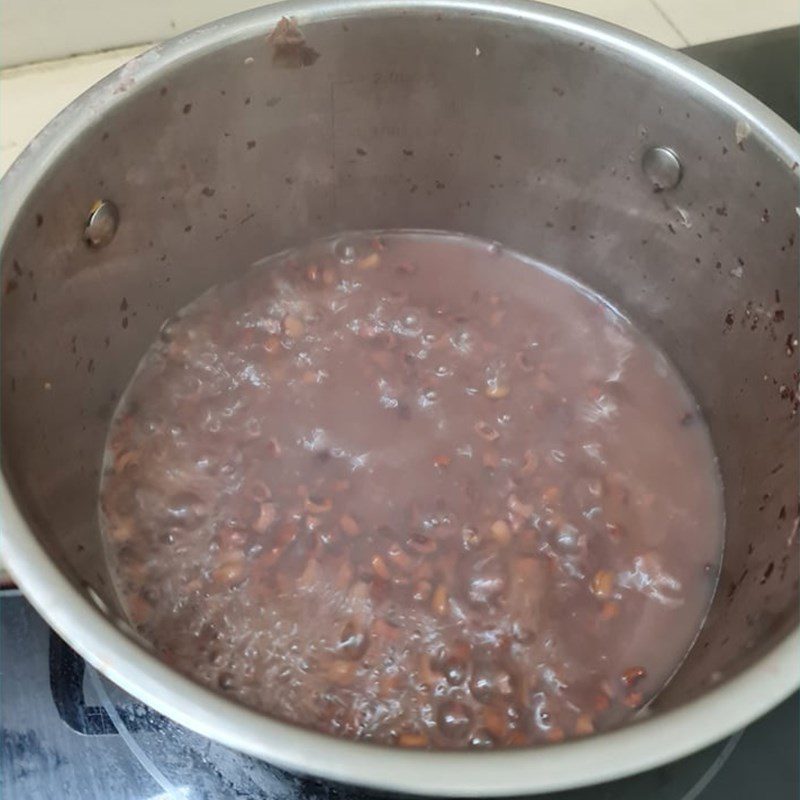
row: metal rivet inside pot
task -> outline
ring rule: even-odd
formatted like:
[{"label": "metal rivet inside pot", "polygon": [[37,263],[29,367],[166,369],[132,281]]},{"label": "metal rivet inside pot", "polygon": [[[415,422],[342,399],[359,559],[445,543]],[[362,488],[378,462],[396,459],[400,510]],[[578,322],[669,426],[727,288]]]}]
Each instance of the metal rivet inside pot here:
[{"label": "metal rivet inside pot", "polygon": [[647,150],[642,157],[642,169],[654,186],[656,191],[663,191],[675,188],[680,183],[683,171],[681,162],[677,154],[671,148],[663,146],[656,146]]},{"label": "metal rivet inside pot", "polygon": [[84,232],[87,243],[94,248],[100,248],[109,244],[113,238],[117,230],[119,222],[119,213],[114,203],[108,200],[97,200],[90,209]]}]

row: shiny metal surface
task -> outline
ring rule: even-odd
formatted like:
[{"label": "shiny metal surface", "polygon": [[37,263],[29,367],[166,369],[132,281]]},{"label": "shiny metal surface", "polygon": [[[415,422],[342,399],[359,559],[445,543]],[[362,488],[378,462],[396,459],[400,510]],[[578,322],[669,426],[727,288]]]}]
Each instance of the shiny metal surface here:
[{"label": "shiny metal surface", "polygon": [[682,179],[683,168],[678,156],[671,148],[663,146],[655,146],[645,151],[642,160],[642,168],[645,174],[651,181],[656,191],[663,191],[674,189]]},{"label": "shiny metal surface", "polygon": [[119,222],[119,213],[115,205],[110,200],[98,200],[91,207],[84,231],[85,238],[89,245],[96,248],[103,247],[110,243],[116,232]]},{"label": "shiny metal surface", "polygon": [[[106,675],[159,710],[209,737],[291,768],[353,782],[417,792],[481,795],[541,791],[610,779],[668,761],[730,733],[787,696],[800,677],[797,592],[798,432],[796,411],[798,303],[796,234],[800,136],[750,96],[681,55],[589,18],[534,3],[374,2],[296,3],[256,10],[193,32],[145,53],[83,96],[41,133],[1,182],[6,212],[0,220],[3,476],[0,494],[3,557],[22,588],[52,625]],[[270,252],[338,230],[385,227],[449,228],[492,239],[571,272],[620,305],[670,355],[698,398],[711,427],[726,487],[729,544],[713,612],[687,662],[645,720],[613,733],[533,751],[462,755],[403,752],[334,740],[261,717],[199,687],[155,660],[118,622],[97,532],[95,508],[100,459],[107,422],[119,393],[162,320],[202,290]],[[658,193],[640,167],[644,152],[665,142],[680,155],[685,172],[677,188]],[[90,249],[83,238],[86,210],[99,195],[114,201],[123,222],[109,246]],[[301,27],[274,36],[281,15],[296,16]],[[90,589],[112,610],[106,614],[91,600]]]}]

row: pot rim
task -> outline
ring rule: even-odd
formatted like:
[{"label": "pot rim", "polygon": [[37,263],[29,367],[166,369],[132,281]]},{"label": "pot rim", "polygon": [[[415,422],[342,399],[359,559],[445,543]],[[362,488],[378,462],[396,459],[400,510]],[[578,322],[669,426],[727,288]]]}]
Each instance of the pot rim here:
[{"label": "pot rim", "polygon": [[[167,666],[71,583],[41,545],[16,504],[4,474],[0,478],[0,552],[12,576],[39,613],[82,656],[120,687],[184,726],[241,751],[292,770],[345,782],[402,792],[446,796],[496,796],[562,790],[616,779],[673,761],[732,734],[775,706],[800,687],[800,626],[763,656],[736,676],[683,705],[599,736],[535,748],[481,752],[413,751],[339,739],[266,716],[216,694]],[[165,71],[194,57],[271,30],[282,16],[296,16],[301,21],[372,14],[461,12],[553,29],[617,51],[634,63],[646,63],[674,79],[689,84],[751,128],[794,173],[800,161],[800,135],[769,109],[736,85],[688,57],[621,28],[573,12],[526,0],[344,0],[302,0],[267,6],[214,22],[161,44],[129,62],[83,94],[44,128],[11,167],[0,184],[7,207],[21,209],[30,193],[84,129],[122,102],[127,95],[161,79]],[[4,245],[17,216],[11,213],[0,218],[0,248]]]}]

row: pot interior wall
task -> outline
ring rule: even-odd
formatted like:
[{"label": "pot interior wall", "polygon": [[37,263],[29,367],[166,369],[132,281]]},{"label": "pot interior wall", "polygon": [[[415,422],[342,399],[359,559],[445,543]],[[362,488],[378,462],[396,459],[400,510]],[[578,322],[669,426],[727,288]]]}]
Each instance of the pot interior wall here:
[{"label": "pot interior wall", "polygon": [[[263,255],[341,229],[395,227],[451,229],[491,238],[572,273],[613,300],[670,355],[692,388],[709,422],[727,490],[727,548],[719,592],[706,627],[685,666],[659,701],[662,707],[677,704],[760,656],[797,623],[798,436],[792,339],[798,330],[796,176],[755,131],[739,143],[736,115],[699,89],[675,82],[658,65],[643,66],[601,39],[493,15],[418,10],[302,21],[306,44],[277,47],[266,39],[277,19],[254,13],[244,38],[216,43],[201,37],[195,57],[167,61],[160,73],[127,67],[84,105],[87,127],[48,167],[16,219],[2,252],[2,467],[35,534],[73,580],[114,604],[96,526],[96,495],[105,431],[118,396],[163,319],[214,282],[226,280]],[[670,145],[684,162],[679,187],[658,194],[640,167],[642,155],[652,145]],[[120,228],[108,247],[91,250],[82,239],[87,213],[97,198],[108,198],[120,209]]]}]

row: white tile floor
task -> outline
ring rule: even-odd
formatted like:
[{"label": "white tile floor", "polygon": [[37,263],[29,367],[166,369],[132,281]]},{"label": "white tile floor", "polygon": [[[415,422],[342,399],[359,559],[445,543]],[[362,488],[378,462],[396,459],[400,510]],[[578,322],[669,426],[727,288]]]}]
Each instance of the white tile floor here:
[{"label": "white tile floor", "polygon": [[[800,23],[800,0],[555,0],[552,4],[589,14],[630,29],[673,47],[677,47]],[[89,86],[139,52],[143,46],[0,70],[0,176],[35,133],[54,115]],[[217,6],[209,0],[204,0],[207,13]],[[203,21],[195,15],[191,19],[192,24]]]},{"label": "white tile floor", "polygon": [[648,0],[658,9],[682,37],[692,44],[738,36],[758,31],[800,24],[800,0]]},{"label": "white tile floor", "polygon": [[552,0],[553,4],[587,13],[636,31],[673,47],[686,46],[800,23],[800,0]]},{"label": "white tile floor", "polygon": [[103,77],[142,51],[145,47],[135,47],[15,68],[0,71],[0,174],[1,176],[34,135],[54,116],[80,94]]},{"label": "white tile floor", "polygon": [[655,4],[652,0],[551,0],[550,4],[559,6],[597,17],[629,29],[672,47],[679,48],[687,45],[688,41],[674,26]]}]

